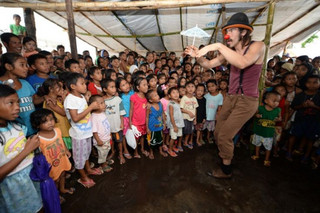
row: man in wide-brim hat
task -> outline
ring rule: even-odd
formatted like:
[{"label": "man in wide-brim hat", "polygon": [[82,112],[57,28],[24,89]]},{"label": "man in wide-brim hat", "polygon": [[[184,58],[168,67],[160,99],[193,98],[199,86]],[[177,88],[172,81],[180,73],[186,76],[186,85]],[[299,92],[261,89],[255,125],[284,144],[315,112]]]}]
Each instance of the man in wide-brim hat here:
[{"label": "man in wide-brim hat", "polygon": [[[225,37],[227,46],[220,43],[211,44],[205,47],[200,50],[192,45],[187,48],[186,53],[197,58],[197,60],[203,67],[212,68],[219,66],[226,61],[231,65],[230,71],[229,90],[228,94],[225,99],[222,108],[218,114],[216,120],[215,137],[219,150],[219,155],[222,160],[221,167],[207,174],[217,178],[229,178],[232,176],[231,163],[233,156],[234,149],[233,138],[245,123],[254,115],[258,108],[258,96],[259,98],[258,84],[264,58],[265,46],[263,42],[258,41],[252,42],[251,35],[253,28],[249,23],[247,15],[243,13],[235,13],[228,21],[226,25],[222,27],[222,32]],[[217,51],[220,53],[216,58],[209,60],[203,57],[208,51]]]}]

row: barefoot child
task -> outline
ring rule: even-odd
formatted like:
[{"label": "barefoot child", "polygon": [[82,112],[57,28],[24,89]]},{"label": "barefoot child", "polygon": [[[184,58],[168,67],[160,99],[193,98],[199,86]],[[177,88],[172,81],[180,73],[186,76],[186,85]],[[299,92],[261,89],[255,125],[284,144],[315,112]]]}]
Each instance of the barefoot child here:
[{"label": "barefoot child", "polygon": [[92,124],[90,119],[91,115],[90,112],[96,109],[99,109],[98,103],[94,102],[88,106],[83,94],[85,94],[87,90],[84,77],[78,73],[71,73],[68,77],[65,82],[67,87],[70,92],[66,98],[64,102],[64,108],[66,112],[67,117],[71,124],[71,129],[70,127],[69,133],[72,139],[72,143],[73,157],[75,164],[75,168],[79,171],[80,175],[79,183],[88,188],[92,187],[95,183],[92,179],[87,176],[87,174],[100,175],[104,172],[99,169],[91,169],[89,163],[89,158],[91,151]]},{"label": "barefoot child", "polygon": [[148,143],[151,148],[149,157],[150,159],[154,159],[154,154],[153,150],[158,147],[159,147],[159,151],[162,156],[167,157],[167,154],[163,152],[162,144],[163,144],[162,130],[165,129],[165,116],[161,102],[158,94],[157,91],[151,89],[147,92],[146,97],[151,106],[147,110],[146,120],[147,126],[147,135]]},{"label": "barefoot child", "polygon": [[280,101],[280,95],[276,92],[268,92],[265,96],[264,105],[259,106],[258,110],[256,114],[256,120],[254,124],[254,130],[253,128],[254,133],[252,141],[252,144],[256,146],[255,153],[251,158],[255,160],[259,159],[260,147],[263,143],[263,145],[266,150],[266,154],[264,162],[264,166],[268,167],[272,164],[269,159],[272,147],[275,130],[275,123],[281,121],[281,110],[278,106]]},{"label": "barefoot child", "polygon": [[42,207],[42,202],[39,183],[32,181],[29,176],[31,168],[32,168],[33,152],[39,145],[39,139],[37,135],[26,139],[27,128],[24,126],[14,122],[14,121],[19,115],[19,99],[15,90],[6,85],[0,84],[0,195],[0,212],[10,212],[14,213],[33,212],[38,212]]},{"label": "barefoot child", "polygon": [[106,106],[106,105],[102,96],[98,95],[94,95],[90,97],[89,104],[96,102],[98,103],[99,109],[95,110],[92,111],[92,121],[93,143],[96,148],[97,148],[98,152],[98,162],[101,166],[103,171],[106,172],[110,172],[113,168],[109,166],[115,162],[111,159],[107,161],[107,157],[109,152],[111,148],[110,140],[111,138],[110,125],[107,119],[106,112],[105,114]]},{"label": "barefoot child", "polygon": [[51,165],[49,176],[55,181],[58,189],[62,194],[66,193],[73,194],[74,188],[65,189],[65,171],[69,171],[71,168],[71,164],[68,158],[71,157],[71,154],[66,147],[63,141],[61,132],[59,128],[55,128],[55,124],[57,121],[57,119],[52,111],[48,109],[39,109],[31,114],[31,123],[33,126],[33,128],[38,130],[38,132],[40,143],[40,147],[41,151],[46,158],[47,162]]},{"label": "barefoot child", "polygon": [[168,154],[172,157],[177,157],[177,155],[173,150],[174,142],[179,136],[178,143],[178,147],[177,147],[179,151],[183,151],[181,144],[182,138],[182,129],[184,126],[184,121],[179,102],[179,92],[177,88],[173,87],[169,89],[168,93],[170,100],[170,101],[167,108],[167,112],[168,120],[167,119],[168,128],[170,128],[170,137],[171,137],[169,145]]}]

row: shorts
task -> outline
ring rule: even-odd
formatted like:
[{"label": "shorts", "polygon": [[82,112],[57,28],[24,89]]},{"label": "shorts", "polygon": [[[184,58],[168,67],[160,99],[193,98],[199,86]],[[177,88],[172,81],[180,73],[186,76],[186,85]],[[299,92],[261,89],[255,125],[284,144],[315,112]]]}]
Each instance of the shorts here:
[{"label": "shorts", "polygon": [[254,134],[252,140],[252,144],[259,147],[260,147],[262,143],[264,147],[264,148],[269,151],[272,149],[273,141],[273,137],[267,138]]},{"label": "shorts", "polygon": [[108,142],[104,143],[102,146],[96,145],[95,146],[98,152],[98,163],[100,164],[105,163],[109,152],[111,147],[109,140]]},{"label": "shorts", "polygon": [[178,136],[179,137],[182,136],[182,128],[178,128],[178,132],[176,132],[178,133],[174,132],[174,128],[171,128],[170,131],[170,135],[171,139],[176,140]]},{"label": "shorts", "polygon": [[123,117],[123,135],[126,135],[126,133],[129,128],[129,117]]},{"label": "shorts", "polygon": [[304,137],[310,140],[315,141],[319,138],[320,134],[320,125],[319,121],[313,120],[315,121],[306,120],[302,120],[304,121],[296,121],[292,123],[292,127],[290,131],[290,134],[297,137]]},{"label": "shorts", "polygon": [[275,129],[274,142],[277,143],[280,141],[282,133],[282,127],[280,126],[276,126]]},{"label": "shorts", "polygon": [[204,130],[204,124],[202,123],[198,123],[195,125],[195,129],[198,131],[200,131]]},{"label": "shorts", "polygon": [[183,129],[183,134],[188,135],[192,134],[193,132],[194,127],[193,122],[194,121],[190,121],[186,119],[184,119],[184,125],[185,125]]},{"label": "shorts", "polygon": [[151,131],[151,133],[149,134],[147,134],[147,140],[149,145],[152,146],[158,146],[162,145],[163,142],[162,131]]},{"label": "shorts", "polygon": [[113,142],[118,143],[122,143],[123,139],[123,131],[122,130],[116,133],[111,133],[112,139]]},{"label": "shorts", "polygon": [[215,130],[215,120],[210,120],[212,121],[206,120],[205,124],[204,125],[204,129],[208,129],[207,130],[212,132],[213,131]]},{"label": "shorts", "polygon": [[79,170],[80,169],[84,169],[85,163],[89,158],[91,151],[92,146],[91,145],[91,137],[89,138],[79,140],[75,139],[72,138],[72,151],[74,163],[75,168]]}]

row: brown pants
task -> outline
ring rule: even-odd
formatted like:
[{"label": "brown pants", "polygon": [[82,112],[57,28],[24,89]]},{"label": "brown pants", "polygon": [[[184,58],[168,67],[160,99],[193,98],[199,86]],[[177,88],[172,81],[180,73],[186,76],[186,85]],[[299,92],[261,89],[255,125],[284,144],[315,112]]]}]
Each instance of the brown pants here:
[{"label": "brown pants", "polygon": [[233,138],[247,121],[255,114],[258,108],[258,98],[251,97],[242,95],[227,95],[223,103],[222,109],[217,116],[217,120],[215,132],[215,136],[216,142],[218,146],[219,152],[219,156],[223,159],[228,160],[232,160],[233,156],[234,148]]}]

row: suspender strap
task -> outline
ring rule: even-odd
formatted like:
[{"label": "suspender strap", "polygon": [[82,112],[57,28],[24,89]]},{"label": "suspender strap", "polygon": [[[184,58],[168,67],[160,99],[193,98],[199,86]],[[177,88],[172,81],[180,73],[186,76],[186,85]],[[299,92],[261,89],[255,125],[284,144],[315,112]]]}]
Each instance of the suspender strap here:
[{"label": "suspender strap", "polygon": [[[240,72],[239,82],[239,86],[236,93],[238,94],[239,92],[240,89],[242,96],[244,93],[242,85],[243,79],[244,69],[241,69]],[[253,42],[254,41],[251,41],[248,46],[245,50],[243,55],[245,55],[247,52],[250,46]]]}]

